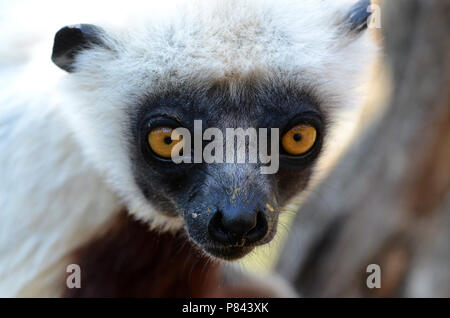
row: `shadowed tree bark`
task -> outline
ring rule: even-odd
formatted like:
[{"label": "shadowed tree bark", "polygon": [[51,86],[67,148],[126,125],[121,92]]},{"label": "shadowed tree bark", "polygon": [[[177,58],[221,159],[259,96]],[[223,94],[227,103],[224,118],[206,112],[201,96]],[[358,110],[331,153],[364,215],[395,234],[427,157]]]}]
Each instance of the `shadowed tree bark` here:
[{"label": "shadowed tree bark", "polygon": [[[446,0],[397,0],[384,2],[382,9],[382,28],[388,65],[392,73],[393,92],[389,103],[383,114],[361,133],[355,143],[302,206],[296,217],[278,265],[278,272],[293,283],[302,296],[336,297],[358,296],[381,297],[450,296],[450,106],[449,101],[450,57],[450,2]],[[369,289],[366,285],[368,264],[378,264],[381,268],[381,289]]]}]

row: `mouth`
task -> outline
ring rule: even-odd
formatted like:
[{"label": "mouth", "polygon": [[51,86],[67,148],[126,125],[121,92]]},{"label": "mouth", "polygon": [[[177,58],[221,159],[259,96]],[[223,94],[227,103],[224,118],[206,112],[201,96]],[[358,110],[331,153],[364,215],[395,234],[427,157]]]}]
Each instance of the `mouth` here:
[{"label": "mouth", "polygon": [[229,261],[231,261],[239,259],[243,257],[252,251],[255,248],[252,246],[231,246],[225,247],[208,246],[204,247],[204,249],[207,253],[214,257]]}]

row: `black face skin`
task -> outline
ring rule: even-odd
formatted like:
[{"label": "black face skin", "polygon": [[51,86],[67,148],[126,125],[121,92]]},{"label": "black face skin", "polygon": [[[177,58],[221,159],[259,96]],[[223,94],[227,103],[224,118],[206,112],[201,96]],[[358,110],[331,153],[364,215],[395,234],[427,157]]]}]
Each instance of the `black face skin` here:
[{"label": "black face skin", "polygon": [[[318,102],[306,92],[288,84],[265,84],[254,80],[235,83],[239,89],[231,93],[228,85],[222,81],[195,89],[187,85],[169,88],[146,97],[138,112],[132,115],[130,147],[135,180],[146,198],[160,211],[170,216],[183,216],[188,235],[197,245],[212,256],[228,260],[240,258],[250,252],[255,246],[267,243],[275,236],[280,209],[295,195],[301,192],[308,183],[314,163],[321,150],[323,138],[325,134],[326,120]],[[280,137],[291,128],[300,123],[306,123],[314,126],[318,134],[314,147],[304,155],[297,157],[290,156],[280,148],[280,166],[277,174],[265,175],[260,173],[260,164],[228,164],[224,163],[176,164],[169,159],[163,160],[153,153],[148,144],[147,137],[151,129],[161,126],[182,127],[188,128],[193,136],[194,120],[202,120],[203,130],[214,126],[225,132],[225,128],[250,127],[257,128],[279,128]],[[222,226],[227,220],[244,219],[249,215],[253,215],[254,227],[243,237],[232,235]]]}]

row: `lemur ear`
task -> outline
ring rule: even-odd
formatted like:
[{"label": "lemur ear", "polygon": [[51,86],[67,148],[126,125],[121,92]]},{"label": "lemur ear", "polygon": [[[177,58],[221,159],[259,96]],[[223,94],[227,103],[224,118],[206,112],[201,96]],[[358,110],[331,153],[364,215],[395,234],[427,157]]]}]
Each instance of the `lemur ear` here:
[{"label": "lemur ear", "polygon": [[350,27],[350,31],[358,33],[366,29],[367,27],[368,20],[371,14],[370,6],[372,2],[369,0],[360,0],[353,5],[352,6],[347,17],[347,22]]},{"label": "lemur ear", "polygon": [[99,27],[89,24],[78,24],[64,27],[57,32],[55,36],[51,60],[60,68],[70,73],[74,71],[74,62],[77,54],[83,50],[96,45],[105,46],[102,38],[103,30]]}]

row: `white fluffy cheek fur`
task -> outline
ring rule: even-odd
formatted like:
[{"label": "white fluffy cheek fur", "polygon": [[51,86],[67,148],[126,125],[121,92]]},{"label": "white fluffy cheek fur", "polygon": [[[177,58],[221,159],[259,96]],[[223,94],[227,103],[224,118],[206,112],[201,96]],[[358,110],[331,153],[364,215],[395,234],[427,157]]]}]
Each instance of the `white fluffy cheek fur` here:
[{"label": "white fluffy cheek fur", "polygon": [[154,228],[164,231],[176,230],[183,226],[182,218],[170,218],[155,210],[151,203],[145,198],[135,182],[131,168],[130,155],[127,150],[129,146],[127,137],[131,134],[126,112],[129,105],[134,103],[130,100],[124,99],[125,91],[120,89],[120,83],[102,88],[98,82],[91,85],[86,79],[80,80],[77,74],[69,74],[61,84],[61,89],[66,92],[76,92],[76,94],[67,93],[67,107],[63,109],[63,114],[72,129],[77,140],[80,144],[85,157],[92,164],[119,195],[131,214],[137,218],[146,221]]}]

